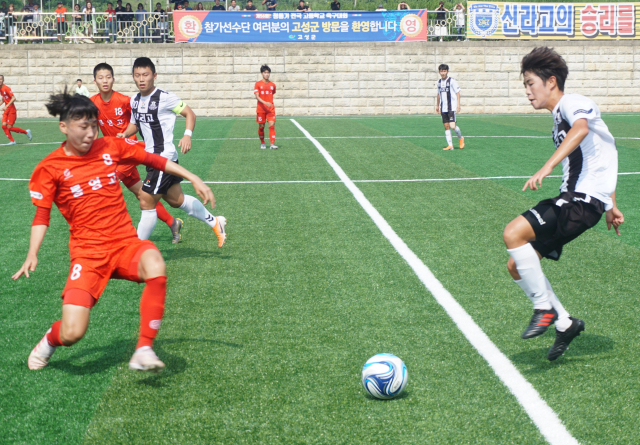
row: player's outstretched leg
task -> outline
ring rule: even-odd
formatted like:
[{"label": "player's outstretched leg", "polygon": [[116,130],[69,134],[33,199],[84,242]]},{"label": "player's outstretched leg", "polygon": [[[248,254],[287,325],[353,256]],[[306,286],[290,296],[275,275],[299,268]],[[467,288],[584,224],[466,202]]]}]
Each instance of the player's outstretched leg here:
[{"label": "player's outstretched leg", "polygon": [[266,149],[265,138],[265,132],[264,123],[260,123],[259,126],[258,132],[261,143],[261,149]]},{"label": "player's outstretched leg", "polygon": [[209,212],[199,200],[189,195],[183,195],[183,202],[179,208],[188,214],[208,224],[212,228],[218,239],[218,246],[222,247],[226,239],[226,230],[225,232],[226,219],[222,216],[215,217]]},{"label": "player's outstretched leg", "polygon": [[461,132],[460,127],[456,125],[454,128],[455,133],[456,132],[459,142],[459,148],[462,149],[463,149],[465,145],[464,143],[464,139]]},{"label": "player's outstretched leg", "polygon": [[276,135],[275,125],[273,124],[272,123],[269,127],[270,147],[270,149],[278,149],[278,146],[275,145]]},{"label": "player's outstretched leg", "polygon": [[3,123],[2,127],[3,131],[9,140],[10,142],[3,145],[15,145],[16,143],[10,132],[9,127],[5,124]]}]

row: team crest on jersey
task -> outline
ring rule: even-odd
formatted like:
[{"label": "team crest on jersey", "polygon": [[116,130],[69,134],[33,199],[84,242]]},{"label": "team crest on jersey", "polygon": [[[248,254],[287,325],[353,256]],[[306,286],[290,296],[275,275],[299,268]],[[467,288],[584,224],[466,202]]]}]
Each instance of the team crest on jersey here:
[{"label": "team crest on jersey", "polygon": [[43,195],[41,193],[33,191],[30,191],[30,196],[35,199],[39,199],[37,200],[43,199]]},{"label": "team crest on jersey", "polygon": [[124,138],[125,142],[131,145],[135,145],[139,142],[138,141],[128,138]]},{"label": "team crest on jersey", "polygon": [[155,101],[151,101],[148,108],[151,111],[153,111],[157,109],[158,107],[156,102]]},{"label": "team crest on jersey", "polygon": [[73,176],[71,173],[69,169],[65,169],[64,174],[63,172],[65,179],[67,179]]},{"label": "team crest on jersey", "polygon": [[498,5],[487,3],[477,3],[479,4],[474,4],[469,7],[469,25],[472,32],[477,36],[484,38],[493,35],[498,28],[500,10]]}]

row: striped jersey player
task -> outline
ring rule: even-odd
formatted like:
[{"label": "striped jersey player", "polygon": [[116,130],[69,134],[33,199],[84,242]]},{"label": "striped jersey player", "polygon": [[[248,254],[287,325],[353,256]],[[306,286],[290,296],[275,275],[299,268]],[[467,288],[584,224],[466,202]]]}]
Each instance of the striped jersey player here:
[{"label": "striped jersey player", "polygon": [[447,142],[447,146],[442,150],[454,150],[452,141],[451,128],[455,131],[458,137],[459,144],[459,148],[463,149],[465,145],[460,128],[456,125],[456,113],[460,113],[460,88],[456,80],[448,76],[449,66],[443,63],[439,67],[440,78],[436,84],[437,92],[437,97],[436,112],[441,114],[442,119],[445,129],[445,135]]}]

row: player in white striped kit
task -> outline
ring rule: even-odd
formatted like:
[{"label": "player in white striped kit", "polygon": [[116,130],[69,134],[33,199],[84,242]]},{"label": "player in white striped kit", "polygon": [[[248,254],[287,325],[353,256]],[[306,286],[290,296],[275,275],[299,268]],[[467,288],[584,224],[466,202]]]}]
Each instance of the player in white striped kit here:
[{"label": "player in white striped kit", "polygon": [[445,130],[445,135],[447,142],[447,146],[442,150],[454,150],[452,141],[451,128],[455,131],[458,137],[459,143],[459,148],[463,149],[465,145],[460,128],[456,124],[456,113],[460,113],[460,88],[456,80],[448,76],[449,68],[446,64],[439,65],[439,73],[441,77],[438,81],[436,85],[438,93],[437,98],[436,112],[441,114]]}]

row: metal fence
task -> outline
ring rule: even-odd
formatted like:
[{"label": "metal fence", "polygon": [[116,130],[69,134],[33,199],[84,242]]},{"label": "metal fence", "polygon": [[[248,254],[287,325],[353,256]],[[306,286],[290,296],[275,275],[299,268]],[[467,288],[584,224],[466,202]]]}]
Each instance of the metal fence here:
[{"label": "metal fence", "polygon": [[[65,14],[22,12],[14,12],[6,15],[0,14],[0,43],[16,44],[23,42],[43,43],[48,42],[71,43],[157,43],[174,42],[174,34],[172,13],[148,12],[126,12],[111,15],[103,12],[87,13],[72,11]],[[428,11],[427,34],[429,40],[457,40],[465,39],[465,27],[466,13],[457,12]]]}]

